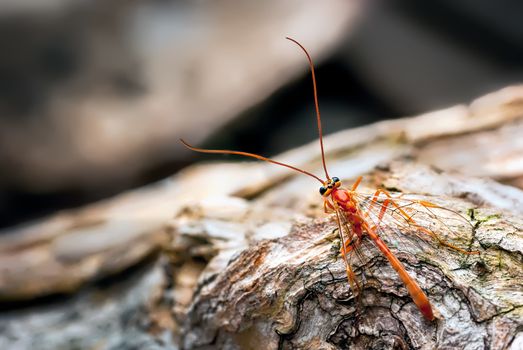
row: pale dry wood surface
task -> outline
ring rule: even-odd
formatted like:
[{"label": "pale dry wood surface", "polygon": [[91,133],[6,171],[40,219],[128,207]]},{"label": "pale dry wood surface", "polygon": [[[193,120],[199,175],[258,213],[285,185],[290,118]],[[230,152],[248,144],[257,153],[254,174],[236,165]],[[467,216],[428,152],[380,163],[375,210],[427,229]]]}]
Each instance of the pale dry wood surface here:
[{"label": "pale dry wood surface", "polygon": [[[465,344],[471,349],[516,349],[522,341],[522,235],[523,197],[520,189],[493,180],[519,186],[522,182],[523,147],[517,135],[523,134],[523,87],[511,87],[481,98],[472,103],[416,117],[383,122],[330,135],[325,139],[330,172],[348,183],[363,174],[366,178],[361,190],[370,191],[380,186],[422,196],[466,214],[474,207],[473,230],[456,230],[481,256],[464,256],[427,243],[421,251],[413,237],[404,239],[401,246],[390,246],[428,294],[440,316],[434,324],[422,320],[394,272],[376,250],[368,249],[361,261],[354,261],[359,275],[365,270],[366,286],[360,304],[356,303],[348,287],[337,252],[332,220],[322,213],[317,182],[266,163],[220,163],[194,166],[163,182],[75,211],[69,211],[0,235],[0,295],[3,303],[66,292],[75,294],[68,302],[51,304],[49,313],[40,313],[36,307],[2,313],[1,347],[26,342],[42,349],[60,348],[75,343],[87,348],[95,343],[85,340],[88,333],[100,348],[113,348],[153,341],[158,348],[260,348],[323,348],[364,347],[447,348]],[[155,271],[157,278],[147,278],[146,289],[135,279],[113,294],[90,283],[102,279],[119,279],[115,274],[158,254],[168,257],[142,273],[144,277]],[[321,174],[317,142],[284,153],[276,158]],[[74,315],[74,327],[62,334],[62,325],[70,320],[62,315]],[[102,305],[110,305],[111,313],[92,314]],[[116,323],[112,332],[92,324]]]},{"label": "pale dry wood surface", "polygon": [[[435,186],[423,189],[421,198],[458,211],[466,215],[475,207],[473,225],[459,228],[449,221],[441,231],[442,237],[482,253],[478,256],[459,254],[435,244],[420,244],[419,238],[406,233],[401,242],[388,241],[394,251],[429,295],[438,316],[436,322],[427,322],[415,307],[398,277],[383,256],[370,243],[364,246],[363,256],[354,261],[357,275],[365,274],[365,285],[360,302],[356,300],[347,283],[343,262],[339,257],[339,247],[333,218],[324,218],[316,200],[307,196],[301,202],[279,199],[279,185],[255,200],[244,213],[235,212],[227,218],[214,217],[227,202],[209,204],[197,214],[185,212],[181,217],[180,234],[195,237],[196,233],[220,248],[220,252],[206,268],[184,323],[183,344],[186,348],[208,348],[253,349],[262,342],[266,349],[290,348],[309,349],[353,348],[358,349],[391,348],[431,349],[435,348],[504,349],[513,343],[523,322],[523,288],[522,284],[523,222],[520,217],[486,205],[471,195],[467,179],[436,172],[424,166],[398,161],[390,167],[371,172],[363,190],[368,193],[379,184],[401,190],[408,188],[421,188],[427,182]],[[489,192],[499,186],[489,180],[475,186],[476,191]],[[239,253],[237,236],[245,237],[249,248]],[[521,205],[521,191],[514,190],[511,200]],[[261,213],[276,220],[269,223],[259,222]],[[408,179],[404,179],[403,172],[408,173]],[[195,221],[202,227],[196,228]]]}]

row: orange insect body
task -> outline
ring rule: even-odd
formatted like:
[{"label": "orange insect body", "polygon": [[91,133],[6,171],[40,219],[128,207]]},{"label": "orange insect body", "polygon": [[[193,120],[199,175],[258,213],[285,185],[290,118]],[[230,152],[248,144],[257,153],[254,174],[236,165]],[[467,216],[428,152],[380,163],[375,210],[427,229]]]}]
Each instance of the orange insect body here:
[{"label": "orange insect body", "polygon": [[[436,240],[441,244],[463,253],[471,254],[442,240],[432,231],[419,225],[406,211],[404,206],[400,206],[386,190],[378,189],[372,197],[366,198],[367,211],[363,210],[356,190],[362,179],[360,176],[349,190],[341,187],[341,181],[336,177],[330,177],[326,166],[321,123],[314,69],[313,63],[306,49],[298,42],[291,38],[286,38],[297,44],[306,54],[312,74],[314,98],[323,168],[327,179],[325,181],[313,174],[302,169],[255,154],[241,151],[204,149],[193,147],[184,141],[179,140],[188,148],[196,152],[240,155],[253,158],[289,168],[314,178],[321,183],[320,192],[324,199],[324,208],[326,213],[335,213],[339,233],[342,244],[341,253],[345,264],[348,281],[355,293],[360,291],[360,287],[353,271],[349,260],[351,253],[357,251],[366,234],[373,241],[375,245],[387,259],[404,284],[412,299],[425,318],[432,321],[434,317],[431,305],[426,295],[414,279],[409,275],[400,261],[391,251],[379,235],[381,222],[389,207],[394,207],[394,213],[420,232],[427,235]],[[409,204],[415,204],[430,212],[430,209],[445,209],[431,202],[420,200],[412,200]],[[377,216],[373,220],[371,210],[375,206],[381,207]],[[386,197],[382,203],[378,202],[378,196],[383,193]]]},{"label": "orange insect body", "polygon": [[[319,190],[325,196],[330,196],[330,201],[325,198],[325,207],[327,212],[339,210],[344,214],[346,221],[350,226],[351,231],[357,236],[359,240],[363,239],[365,233],[369,236],[378,248],[383,254],[400,277],[416,305],[425,317],[429,320],[433,320],[434,318],[431,305],[426,295],[419,286],[406,271],[403,265],[393,254],[388,247],[376,232],[374,227],[370,226],[368,220],[366,220],[367,215],[360,210],[357,200],[352,194],[361,180],[361,176],[355,183],[350,191],[340,187],[341,183],[338,178],[334,178],[330,181],[326,182],[327,187],[323,186]],[[348,248],[356,247],[359,242],[353,243],[348,241],[348,247],[342,247],[342,254],[346,257],[348,252],[345,250]],[[348,281],[354,280],[354,275],[348,263],[346,263]],[[340,218],[338,216],[339,225],[341,230]],[[333,187],[329,191],[329,186]],[[342,236],[343,241],[347,242],[343,237]]]}]

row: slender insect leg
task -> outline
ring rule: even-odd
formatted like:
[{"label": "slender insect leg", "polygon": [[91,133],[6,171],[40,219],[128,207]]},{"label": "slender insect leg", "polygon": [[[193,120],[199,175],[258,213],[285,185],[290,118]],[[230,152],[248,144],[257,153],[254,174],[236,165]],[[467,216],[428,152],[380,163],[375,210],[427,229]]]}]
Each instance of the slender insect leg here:
[{"label": "slender insect leg", "polygon": [[[345,253],[348,254],[353,250],[357,249],[359,246],[361,242],[361,238],[357,236],[353,236],[345,240]],[[350,230],[347,224],[343,224],[346,230],[345,232],[350,232]],[[343,254],[343,247],[340,248],[340,253]]]},{"label": "slender insect leg", "polygon": [[[351,254],[345,258],[347,259],[346,271],[349,284],[355,295],[359,296],[361,293],[362,288],[352,268],[351,259],[353,255],[354,254]],[[351,247],[350,245],[348,252],[346,249],[346,254],[348,254],[352,252],[356,252],[361,242],[360,240],[357,241],[352,243]]]},{"label": "slender insect leg", "polygon": [[335,212],[335,208],[333,206],[328,200],[324,200],[323,207],[324,205],[324,212],[328,214],[331,214]]},{"label": "slender insect leg", "polygon": [[[390,203],[391,203],[391,200],[387,198],[383,203],[379,214],[377,219],[378,223],[373,225],[372,227],[373,229],[377,229],[377,228],[380,224]],[[366,218],[370,218],[369,212],[364,213]]]},{"label": "slender insect leg", "polygon": [[[336,221],[338,225],[338,230],[341,242],[341,251],[342,257],[344,261],[346,270],[347,278],[352,291],[357,295],[360,295],[361,287],[351,266],[350,260],[352,253],[349,257],[348,253],[353,251],[356,246],[352,246],[348,252],[346,248],[347,246],[347,239],[344,235],[340,216],[339,211],[335,209],[336,217]],[[359,241],[354,243],[359,244]]]},{"label": "slender insect leg", "polygon": [[352,186],[351,191],[355,191],[361,182],[362,180],[362,176],[359,176],[355,182]]},{"label": "slender insect leg", "polygon": [[[414,221],[411,216],[402,209],[394,200],[391,194],[387,191],[383,189],[377,189],[372,198],[371,203],[369,207],[369,211],[372,210],[373,206],[378,204],[377,200],[380,194],[382,193],[386,196],[389,201],[409,223],[414,223]],[[381,208],[383,209],[380,211],[384,213],[381,216],[382,218],[386,209]],[[384,205],[385,207],[385,203],[384,201]]]}]

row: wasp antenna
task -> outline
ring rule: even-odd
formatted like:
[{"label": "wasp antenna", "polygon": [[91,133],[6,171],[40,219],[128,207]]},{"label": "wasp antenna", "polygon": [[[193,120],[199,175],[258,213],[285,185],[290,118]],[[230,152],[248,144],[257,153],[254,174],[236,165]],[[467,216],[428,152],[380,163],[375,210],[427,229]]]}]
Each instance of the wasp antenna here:
[{"label": "wasp antenna", "polygon": [[322,129],[321,118],[317,93],[317,86],[316,82],[314,65],[312,59],[310,55],[303,45],[302,45],[296,40],[287,36],[286,39],[291,41],[298,45],[302,49],[306,56],[308,60],[312,77],[314,98],[315,107],[316,111],[317,125],[318,129],[320,146],[321,150],[322,162],[326,177],[329,181],[331,179],[328,172],[326,165],[324,148],[323,141],[323,134]]},{"label": "wasp antenna", "polygon": [[323,180],[317,176],[311,173],[296,167],[280,162],[274,160],[257,154],[240,151],[228,150],[223,150],[207,149],[199,148],[192,146],[182,139],[178,140],[187,148],[193,151],[202,153],[225,154],[237,155],[254,158],[260,160],[264,161],[278,165],[289,168],[296,171],[314,178],[323,184]]}]

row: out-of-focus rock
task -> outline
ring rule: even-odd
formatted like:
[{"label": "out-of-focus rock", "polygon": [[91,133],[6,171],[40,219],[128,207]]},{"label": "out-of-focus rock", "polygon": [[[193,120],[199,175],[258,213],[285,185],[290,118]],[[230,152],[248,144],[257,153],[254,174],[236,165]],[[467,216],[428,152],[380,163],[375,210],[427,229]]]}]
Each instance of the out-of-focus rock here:
[{"label": "out-of-focus rock", "polygon": [[[0,106],[0,166],[4,170],[0,177],[0,187],[19,188],[31,193],[45,193],[72,189],[111,189],[128,187],[143,172],[156,166],[181,159],[180,148],[176,142],[181,135],[197,143],[243,110],[259,102],[307,68],[304,57],[283,38],[288,35],[298,38],[318,59],[330,51],[344,34],[358,12],[359,2],[334,0],[329,2],[299,1],[240,2],[230,1],[203,3],[171,1],[152,2],[142,1],[121,2],[47,1],[49,6],[42,6],[35,2],[25,2],[26,6],[5,6],[0,22],[5,28],[0,43],[4,53],[0,59],[0,76],[7,95]],[[322,29],[311,31],[311,23]]]}]

